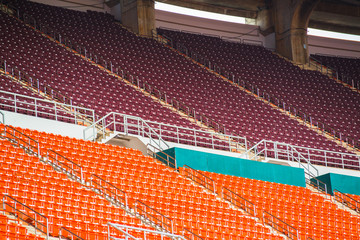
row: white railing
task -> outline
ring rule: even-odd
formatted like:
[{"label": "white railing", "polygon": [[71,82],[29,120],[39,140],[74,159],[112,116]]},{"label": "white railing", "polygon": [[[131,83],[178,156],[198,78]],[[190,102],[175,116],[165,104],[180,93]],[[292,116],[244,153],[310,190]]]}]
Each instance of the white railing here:
[{"label": "white railing", "polygon": [[[113,240],[122,239],[126,240],[131,239],[138,240],[143,239],[141,240],[154,239],[152,238],[148,238],[147,235],[149,234],[154,235],[158,235],[163,239],[180,239],[185,240],[187,239],[182,236],[178,235],[159,231],[157,231],[141,228],[126,225],[122,225],[108,222],[107,224],[108,226],[108,239],[115,239]],[[131,234],[131,233],[135,234],[133,232],[141,233],[144,236],[141,238],[137,238]],[[112,227],[119,231],[117,235],[116,232],[112,231]],[[119,237],[119,233],[121,237],[120,239]]]},{"label": "white railing", "polygon": [[[166,141],[214,149],[223,150],[234,152],[240,152],[246,150],[248,142],[245,137],[240,137],[213,132],[209,132],[195,129],[180,127],[173,125],[167,124],[144,120],[141,118],[119,113],[112,112],[100,119],[95,123],[84,130],[83,135],[84,140],[95,140],[98,136],[105,137],[111,131],[124,134],[126,135],[131,134],[144,137],[148,137],[157,145],[151,144],[162,150],[168,148],[168,144],[163,141]],[[101,126],[101,128],[97,128],[97,126]]]},{"label": "white railing", "polygon": [[179,42],[175,42],[169,38],[165,37],[169,40],[165,42],[167,45],[181,53],[186,55],[191,58],[198,63],[223,76],[233,83],[253,93],[258,97],[263,99],[275,105],[279,108],[283,110],[290,115],[297,117],[310,124],[313,129],[320,130],[325,134],[326,133],[332,136],[336,140],[340,140],[341,143],[344,142],[348,143],[350,146],[355,148],[360,149],[360,140],[355,138],[351,136],[347,136],[342,133],[338,130],[324,123],[313,118],[310,114],[306,113],[291,105],[285,102],[277,96],[274,96],[252,84],[236,77],[235,74],[226,69],[220,68],[217,63],[211,62],[206,58],[195,52],[191,51],[183,44]]},{"label": "white railing", "polygon": [[18,113],[30,115],[37,117],[45,118],[54,120],[59,121],[67,122],[75,124],[83,124],[91,125],[95,120],[95,111],[91,109],[80,107],[75,106],[47,100],[14,93],[0,90],[0,108],[3,110]]},{"label": "white railing", "polygon": [[2,201],[3,199],[3,210],[13,213],[19,219],[28,224],[33,226],[35,229],[35,235],[37,231],[39,231],[46,235],[46,239],[49,239],[49,227],[48,218],[36,211],[22,203],[10,196],[6,195],[4,195]]},{"label": "white railing", "polygon": [[347,168],[352,168],[358,170],[360,170],[360,156],[353,154],[324,150],[311,148],[296,146],[291,146],[299,151],[299,152],[306,158],[311,162],[314,164],[319,165],[325,165],[326,167]]},{"label": "white railing", "polygon": [[[306,173],[309,173],[304,177],[309,176],[313,176],[315,177],[319,175],[317,168],[313,166],[311,162],[306,158],[291,145],[283,143],[275,142],[266,140],[262,140],[255,145],[247,151],[248,159],[257,161],[260,157],[271,158],[293,162],[297,162],[299,165],[299,167],[304,169]],[[252,152],[255,155],[251,155]]]},{"label": "white railing", "polygon": [[[360,170],[360,156],[353,154],[332,151],[296,146],[284,143],[266,140],[262,140],[247,151],[248,157],[251,159],[256,160],[262,157],[268,158],[272,158],[280,160],[292,161],[292,162],[300,160],[299,164],[303,165],[306,164],[307,166],[303,168],[306,169],[313,170],[311,175],[316,176],[313,171],[317,172],[316,168],[312,165],[320,165],[328,167],[344,168],[349,168],[357,170]],[[256,154],[251,157],[252,150]]]},{"label": "white railing", "polygon": [[3,70],[5,75],[16,79],[20,82],[21,82],[28,87],[30,87],[38,93],[42,93],[47,95],[51,97],[53,99],[57,101],[65,104],[72,105],[72,99],[51,87],[44,82],[41,83],[38,79],[29,76],[25,71],[21,70],[16,66],[13,66],[9,64],[4,60],[0,58],[0,66]]},{"label": "white railing", "polygon": [[122,133],[126,135],[132,134],[140,136],[150,138],[150,144],[155,145],[158,149],[163,150],[169,148],[168,144],[164,141],[161,137],[148,123],[141,118],[123,114],[111,112],[94,123],[86,128],[83,132],[83,140],[91,140],[95,141],[99,136],[104,139],[109,134],[112,132],[116,134],[117,133]]}]

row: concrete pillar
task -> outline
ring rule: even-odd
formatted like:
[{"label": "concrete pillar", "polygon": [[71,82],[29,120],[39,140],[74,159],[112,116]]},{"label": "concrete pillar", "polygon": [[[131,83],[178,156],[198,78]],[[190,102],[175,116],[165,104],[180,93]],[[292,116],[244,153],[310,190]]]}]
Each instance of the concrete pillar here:
[{"label": "concrete pillar", "polygon": [[121,0],[121,21],[124,26],[130,28],[134,32],[140,35],[148,36],[152,36],[152,30],[155,29],[155,17],[154,0]]},{"label": "concrete pillar", "polygon": [[276,46],[276,50],[278,53],[295,62],[304,64],[309,62],[309,57],[307,35],[307,30],[311,13],[314,9],[320,0],[274,0],[272,4],[272,10],[275,28]]}]

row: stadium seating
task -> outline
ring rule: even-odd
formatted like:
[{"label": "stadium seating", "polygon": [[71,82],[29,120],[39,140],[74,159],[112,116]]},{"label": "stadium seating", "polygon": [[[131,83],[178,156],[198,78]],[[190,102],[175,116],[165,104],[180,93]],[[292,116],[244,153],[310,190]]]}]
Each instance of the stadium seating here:
[{"label": "stadium seating", "polygon": [[116,66],[121,68],[150,83],[173,98],[181,101],[222,124],[227,128],[227,133],[234,133],[241,136],[245,136],[254,143],[264,139],[289,143],[295,145],[310,147],[341,152],[348,152],[343,148],[321,136],[304,126],[282,114],[268,105],[248,95],[242,91],[196,65],[151,39],[138,37],[124,29],[102,13],[83,13],[26,1],[18,1],[20,10],[34,17],[38,23],[46,23],[71,40],[84,46],[90,51],[110,61]]},{"label": "stadium seating", "polygon": [[[140,200],[149,206],[156,209],[173,220],[176,233],[181,234],[184,226],[205,239],[281,239],[283,238],[273,234],[259,222],[237,210],[229,208],[228,204],[216,198],[211,194],[203,191],[201,187],[195,185],[172,169],[153,159],[143,155],[137,150],[79,140],[52,134],[16,128],[40,142],[41,152],[45,153],[50,148],[85,168],[84,173],[87,179],[92,173],[110,182],[128,194],[129,205],[133,207],[136,200]],[[38,163],[38,159],[19,154],[22,159],[33,160],[26,164],[31,166],[16,166],[20,160],[6,161],[2,163],[4,167],[0,177],[7,179],[6,168],[11,169],[10,164],[15,164],[16,169],[12,170],[17,172],[20,178],[34,178],[34,182],[46,178],[38,187],[45,188],[38,194],[51,194],[55,203],[57,194],[65,198],[71,197],[74,201],[87,202],[93,197],[92,192],[83,188],[78,184],[69,180],[61,174],[55,172],[48,166]],[[54,222],[59,214],[55,205],[51,211],[41,201],[42,197],[35,194],[36,202],[28,199],[20,193],[23,189],[15,190],[11,187],[5,190],[12,195],[17,194],[19,199],[29,204],[42,213],[53,216]],[[81,215],[83,206],[79,206],[79,202],[73,204],[80,207],[76,209],[69,208],[66,201],[62,201],[66,205],[58,208],[67,216],[74,220],[66,223],[70,229],[76,231],[77,221],[77,215],[72,213],[80,213],[81,217],[92,216],[88,221],[99,221],[98,213],[102,217],[102,213],[90,212]],[[2,142],[3,152],[7,152],[6,159],[13,157],[14,148]],[[111,211],[104,208],[109,205],[101,199],[93,200],[103,206],[106,213]],[[95,226],[87,228],[83,225],[80,229],[95,229]],[[105,223],[105,216],[100,219],[101,223]],[[115,216],[107,220],[113,221]],[[30,168],[29,172],[23,170]],[[13,172],[11,175],[17,175]]]},{"label": "stadium seating", "polygon": [[337,56],[332,56],[315,54],[310,56],[317,60],[322,64],[336,70],[338,73],[340,80],[344,80],[345,82],[350,84],[353,86],[357,86],[358,90],[360,87],[360,58],[349,58]]},{"label": "stadium seating", "polygon": [[[0,191],[2,195],[6,194],[12,197],[38,212],[48,217],[49,220],[50,232],[53,236],[57,236],[60,227],[65,227],[76,234],[85,239],[107,239],[107,227],[106,223],[109,221],[115,223],[122,224],[144,228],[139,219],[132,217],[119,208],[115,207],[105,200],[96,195],[95,193],[78,183],[69,179],[65,174],[55,172],[50,166],[40,162],[37,157],[28,155],[22,149],[15,147],[7,140],[0,140],[1,156]],[[133,232],[134,236],[141,236],[141,234]]]},{"label": "stadium seating", "polygon": [[55,119],[66,122],[70,122],[74,123],[74,118],[68,113],[65,110],[61,111],[58,108],[55,115],[54,105],[45,101],[39,101],[37,100],[37,104],[35,106],[35,99],[44,99],[41,95],[35,93],[30,90],[25,88],[18,83],[3,75],[0,75],[0,90],[6,92],[0,92],[0,109],[13,112],[29,115],[41,117],[54,120]]},{"label": "stadium seating", "polygon": [[359,239],[360,233],[360,217],[357,215],[352,215],[347,211],[340,209],[333,203],[317,193],[312,192],[306,188],[282,184],[266,182],[262,181],[221,174],[206,172],[201,172],[213,179],[218,186],[223,186],[231,190],[254,203],[259,208],[268,212],[281,219],[290,225],[298,229],[301,235],[301,239],[307,239],[304,237],[309,236],[315,239]]},{"label": "stadium seating", "polygon": [[[46,84],[73,100],[74,105],[87,107],[95,110],[97,115],[103,116],[110,112],[116,112],[140,117],[146,120],[195,129],[200,129],[199,127],[148,97],[103,71],[80,58],[54,43],[12,18],[1,12],[0,11],[1,25],[0,23],[1,33],[0,49],[1,57],[7,61],[8,67],[16,66],[28,74],[35,79],[39,79],[41,84]],[[24,91],[24,94],[28,94],[26,90],[19,88],[16,92]],[[185,133],[187,131],[179,129]]]},{"label": "stadium seating", "polygon": [[29,233],[27,230],[23,225],[13,220],[11,220],[5,215],[0,214],[0,235],[1,235],[3,239],[9,239],[30,240],[39,240],[46,239],[40,236]]},{"label": "stadium seating", "polygon": [[[235,75],[235,79],[240,79],[256,86],[260,89],[284,101],[297,109],[310,115],[314,122],[319,121],[342,133],[342,138],[349,137],[356,140],[360,139],[360,95],[354,92],[317,71],[302,70],[274,54],[270,51],[261,46],[249,45],[226,41],[219,38],[202,35],[168,30],[158,28],[158,32],[169,37],[173,40],[173,44],[179,42],[185,45],[189,50],[200,54],[204,57],[210,60],[211,64],[216,64],[221,68],[231,72]],[[359,64],[347,64],[348,68],[354,68],[358,75]],[[350,61],[359,62],[359,60],[348,60]]]},{"label": "stadium seating", "polygon": [[130,87],[71,53],[23,25],[19,22],[1,12],[1,41],[2,45],[0,49],[2,57],[7,59],[7,63],[11,66],[15,66],[19,67],[30,75],[40,80],[40,84],[47,84],[73,99],[73,104],[78,105],[82,104],[86,107],[92,108],[101,116],[113,111],[141,117],[145,119],[162,122],[173,123],[179,126],[187,126],[197,128],[186,120],[177,115]]},{"label": "stadium seating", "polygon": [[348,195],[357,201],[360,202],[360,196],[358,195],[350,194],[346,194]]}]

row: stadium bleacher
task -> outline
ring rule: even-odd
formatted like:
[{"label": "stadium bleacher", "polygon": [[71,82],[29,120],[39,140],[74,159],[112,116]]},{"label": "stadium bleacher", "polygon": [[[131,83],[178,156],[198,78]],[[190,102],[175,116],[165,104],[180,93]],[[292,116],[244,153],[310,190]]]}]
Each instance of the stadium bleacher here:
[{"label": "stadium bleacher", "polygon": [[[210,192],[183,174],[183,169],[173,169],[135,149],[109,145],[28,129],[0,124],[0,197],[3,201],[4,215],[0,215],[0,235],[10,239],[46,239],[44,234],[34,234],[24,227],[26,223],[35,226],[31,219],[13,220],[21,216],[10,206],[23,204],[47,218],[50,236],[58,238],[64,228],[84,239],[99,240],[108,238],[108,222],[153,230],[171,232],[188,240],[215,239],[243,240],[252,239],[296,239],[286,235],[290,230],[280,230],[273,225],[279,220],[299,232],[298,239],[360,239],[360,216],[335,204],[334,198],[306,188],[208,172],[200,172],[215,181],[214,192]],[[336,167],[360,169],[359,158],[347,149],[277,110],[153,39],[140,37],[120,26],[111,15],[92,11],[81,12],[23,0],[5,0],[1,3],[10,2],[19,9],[23,21],[35,21],[38,26],[50,26],[68,42],[79,43],[91,53],[160,90],[168,96],[181,102],[225,126],[227,133],[245,137],[254,144],[264,139],[303,147],[308,155],[315,149],[326,150],[327,162],[319,155],[312,159],[316,164]],[[7,64],[7,69],[17,68],[37,80],[44,90],[47,86],[72,100],[72,104],[95,110],[98,118],[113,112],[139,117],[153,123],[163,123],[167,131],[180,132],[191,142],[193,138],[191,129],[201,131],[198,125],[176,113],[103,69],[28,26],[14,17],[0,11],[0,61]],[[351,137],[360,139],[360,96],[317,72],[301,70],[262,47],[228,42],[212,37],[160,29],[159,33],[185,44],[189,49],[200,52],[220,67],[230,67],[230,71],[273,94]],[[0,72],[0,90],[1,110],[33,115],[35,107],[27,97],[45,99],[43,95],[31,90]],[[256,205],[254,217],[224,200],[223,186]],[[39,117],[55,119],[46,101]],[[6,92],[14,93],[20,102],[16,110],[9,104],[12,100]],[[200,132],[205,141],[221,141],[208,132]],[[64,111],[59,120],[73,123],[69,114]],[[271,223],[264,220],[265,211],[278,220]],[[143,232],[128,230],[131,235],[143,240]],[[158,235],[149,233],[145,239],[164,239]],[[123,235],[111,228],[111,233],[120,239]],[[360,202],[360,196],[347,194],[356,202]],[[39,144],[35,152],[30,144],[31,140]],[[351,154],[348,159],[338,153]],[[126,197],[115,196],[113,190]],[[35,222],[44,223],[39,217]],[[219,149],[229,149],[221,145]]]},{"label": "stadium bleacher", "polygon": [[[180,127],[194,129],[200,129],[197,125],[182,117],[131,87],[97,68],[37,33],[23,25],[14,19],[1,12],[0,16],[2,20],[1,28],[3,33],[2,38],[1,57],[5,60],[9,68],[15,66],[25,72],[31,77],[39,80],[39,84],[48,85],[62,94],[72,99],[72,104],[87,107],[95,110],[97,115],[103,116],[110,112],[117,112],[139,117],[150,121],[169,124],[169,131],[172,129],[171,124]],[[17,92],[22,92],[26,95],[30,93],[27,90],[22,88],[18,88]],[[187,133],[187,130],[179,129],[180,133]]]},{"label": "stadium bleacher", "polygon": [[359,68],[360,70],[360,58],[353,58],[337,56],[326,55],[316,54],[312,54],[311,57],[319,61],[322,65],[327,66],[337,71],[337,72],[339,79],[348,84],[358,89],[360,88],[360,76],[359,78],[360,73]]},{"label": "stadium bleacher", "polygon": [[[201,237],[213,239],[231,239],[227,236],[240,236],[255,239],[263,238],[270,239],[282,239],[282,237],[273,234],[259,222],[237,210],[231,209],[227,203],[218,199],[210,193],[203,191],[201,187],[194,185],[188,180],[172,169],[149,157],[144,156],[141,152],[137,150],[85,141],[26,129],[15,128],[19,131],[39,142],[40,152],[45,155],[49,148],[83,167],[84,179],[88,179],[94,174],[126,192],[128,197],[128,206],[134,208],[136,202],[141,201],[172,219],[175,233],[181,234],[185,227]],[[64,226],[73,232],[86,239],[92,235],[101,237],[107,235],[106,222],[111,221],[115,223],[131,224],[139,227],[139,220],[125,215],[123,210],[115,208],[79,183],[69,180],[65,174],[55,172],[51,167],[40,162],[36,156],[28,156],[22,149],[15,147],[7,140],[1,140],[2,156],[2,193],[7,194],[30,206],[40,213],[49,217],[51,224],[51,233],[56,237],[60,227]],[[14,179],[13,183],[9,183],[10,179]]]},{"label": "stadium bleacher", "polygon": [[339,209],[333,202],[327,200],[322,196],[306,188],[282,184],[265,182],[263,181],[244,178],[227,175],[208,172],[201,172],[215,181],[218,186],[223,186],[231,190],[252,202],[259,208],[272,214],[298,229],[302,239],[306,239],[306,237],[311,237],[315,239],[356,239],[359,235],[359,230],[358,226],[360,222],[360,218],[356,215],[352,215],[347,211]]},{"label": "stadium bleacher", "polygon": [[[349,137],[357,141],[360,137],[360,118],[359,114],[360,98],[359,94],[338,83],[317,71],[304,70],[281,58],[265,48],[261,46],[249,45],[224,40],[220,39],[222,38],[165,29],[158,29],[158,32],[171,38],[174,45],[181,43],[191,51],[198,53],[220,68],[234,74],[234,78],[243,80],[255,86],[273,96],[296,108],[297,110],[305,113],[312,118],[313,124],[318,121],[324,123],[340,133],[343,139]],[[349,69],[356,69],[354,72],[358,71],[358,60],[349,60],[347,65]]]},{"label": "stadium bleacher", "polygon": [[1,214],[0,217],[0,235],[6,239],[20,239],[31,240],[35,240],[46,239],[28,232],[27,229],[21,224],[15,222],[17,221],[12,221],[6,216]]},{"label": "stadium bleacher", "polygon": [[[98,18],[95,13],[88,14],[26,1],[17,1],[22,3],[18,5],[20,10],[34,17],[38,23],[43,22],[50,25],[64,36],[84,46],[89,50],[109,61],[113,64],[135,75],[141,80],[145,79],[155,87],[171,97],[181,101],[205,115],[215,119],[226,127],[228,133],[234,133],[241,136],[245,136],[252,142],[257,142],[263,139],[285,142],[290,144],[339,152],[347,152],[347,150],[286,116],[264,103],[248,95],[242,91],[187,60],[153,40],[139,37],[111,21],[100,12]],[[104,107],[100,113],[106,112]]]}]

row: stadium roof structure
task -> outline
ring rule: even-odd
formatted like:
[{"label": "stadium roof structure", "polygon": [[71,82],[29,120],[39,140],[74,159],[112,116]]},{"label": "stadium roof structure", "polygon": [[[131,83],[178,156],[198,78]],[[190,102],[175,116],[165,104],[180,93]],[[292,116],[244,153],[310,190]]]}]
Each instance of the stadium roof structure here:
[{"label": "stadium roof structure", "polygon": [[[309,27],[338,32],[360,35],[360,0],[320,0],[310,17]],[[260,12],[270,9],[274,1],[268,0],[224,0],[220,1],[216,0],[156,0],[159,2],[185,7],[212,12],[249,18],[257,19],[261,16]]]}]

